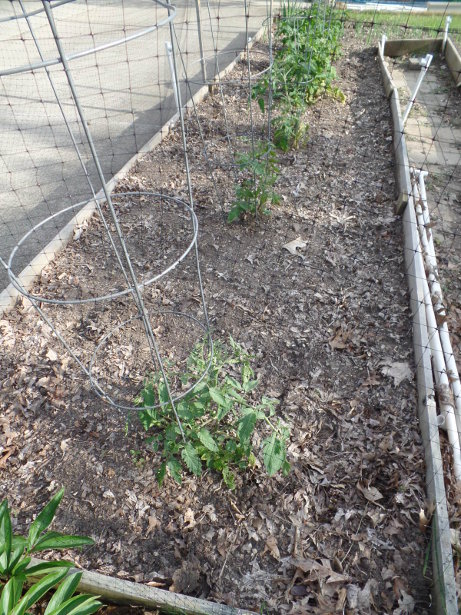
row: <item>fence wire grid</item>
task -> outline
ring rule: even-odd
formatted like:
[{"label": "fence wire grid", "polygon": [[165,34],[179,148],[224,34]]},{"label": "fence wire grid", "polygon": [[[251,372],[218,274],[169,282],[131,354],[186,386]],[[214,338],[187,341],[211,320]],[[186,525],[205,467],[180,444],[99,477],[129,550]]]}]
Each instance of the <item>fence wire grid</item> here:
[{"label": "fence wire grid", "polygon": [[[181,387],[180,376],[197,341],[211,334],[198,256],[198,226],[193,198],[202,208],[212,204],[226,216],[233,202],[227,185],[230,176],[236,184],[247,174],[239,160],[242,151],[251,156],[260,147],[268,147],[273,140],[272,71],[273,63],[272,22],[284,7],[251,0],[238,7],[218,0],[197,6],[191,2],[177,2],[170,29],[171,7],[164,3],[131,0],[95,2],[88,0],[50,3],[63,49],[70,60],[77,95],[98,154],[99,172],[62,63],[21,71],[12,70],[57,59],[56,42],[40,1],[2,3],[0,10],[0,256],[4,266],[21,237],[33,230],[15,252],[13,274],[17,275],[109,181],[178,111],[178,101],[185,117],[182,135],[173,135],[174,148],[185,157],[181,173],[166,159],[158,161],[156,192],[140,174],[122,179],[111,198],[123,233],[119,236],[104,194],[100,198],[97,221],[85,221],[73,230],[74,240],[83,237],[79,259],[70,271],[61,271],[54,252],[41,279],[48,284],[47,296],[31,293],[37,308],[80,363],[98,393],[126,412],[134,409],[130,401],[146,374],[146,362],[153,358],[153,370],[164,363],[176,371],[170,400]],[[433,477],[442,499],[431,511],[447,510],[441,526],[433,521],[430,545],[439,612],[457,613],[456,592],[459,585],[456,550],[452,557],[452,542],[459,546],[459,513],[460,397],[452,383],[459,382],[450,367],[435,360],[444,351],[430,342],[446,325],[451,335],[451,357],[460,365],[461,341],[461,286],[459,273],[461,240],[460,95],[440,49],[427,70],[402,131],[408,153],[411,190],[408,207],[414,207],[414,216],[403,220],[416,233],[417,247],[405,246],[405,274],[422,283],[422,295],[410,295],[414,329],[425,324],[427,337],[415,342],[420,351],[416,366],[427,387],[421,405],[433,404],[427,428],[431,440],[424,442],[427,465],[433,464]],[[403,6],[380,2],[359,7],[342,3],[315,2],[322,15],[322,37],[334,20],[341,22],[345,34],[362,38],[365,46],[377,46],[382,39],[442,39],[451,7],[431,16],[415,4]],[[387,68],[398,91],[402,113],[411,101],[424,54],[385,56]],[[241,108],[241,123],[236,125],[227,119],[231,99],[251,101],[255,86],[268,77],[269,109],[265,121],[256,121],[257,99]],[[213,96],[214,117],[204,113],[192,97],[205,85]],[[448,32],[455,46],[461,47],[461,17],[453,16]],[[241,53],[240,60],[231,80],[221,71]],[[363,143],[363,166],[373,164],[373,150]],[[339,161],[349,125],[345,122],[335,155]],[[5,265],[0,271],[0,283],[4,289],[9,281]],[[187,612],[191,605],[177,597],[177,610]],[[429,262],[421,267],[414,262],[430,250]],[[96,243],[101,260],[97,263],[89,261]],[[216,605],[212,613],[241,612]],[[121,255],[125,247],[130,258],[131,274]],[[111,46],[151,27],[143,36]],[[100,47],[100,52],[79,56],[84,50]],[[427,316],[435,302],[435,325]],[[242,281],[229,278],[229,289]],[[438,302],[430,295],[435,283]],[[106,273],[93,277],[96,267]],[[313,62],[312,49],[305,61]],[[420,608],[430,609],[429,599]]]}]

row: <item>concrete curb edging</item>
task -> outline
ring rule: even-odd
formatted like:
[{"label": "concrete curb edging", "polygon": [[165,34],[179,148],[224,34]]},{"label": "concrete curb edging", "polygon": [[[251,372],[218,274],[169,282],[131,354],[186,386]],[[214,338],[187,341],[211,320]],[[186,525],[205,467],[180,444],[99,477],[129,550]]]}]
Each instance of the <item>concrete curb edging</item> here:
[{"label": "concrete curb edging", "polygon": [[[402,213],[404,244],[405,265],[410,296],[410,307],[413,320],[413,345],[417,376],[418,414],[425,454],[426,476],[426,488],[429,499],[434,507],[432,522],[432,554],[435,606],[437,615],[458,615],[458,609],[451,541],[451,534],[444,481],[443,465],[437,418],[431,356],[426,317],[423,286],[422,281],[425,277],[425,272],[420,245],[412,192],[408,156],[404,134],[398,92],[385,64],[384,55],[388,55],[388,45],[394,58],[401,53],[415,53],[414,48],[418,51],[427,51],[428,47],[419,45],[420,41],[386,41],[383,46],[380,42],[377,50],[383,76],[385,90],[390,102],[394,131],[394,148],[397,166],[396,177],[399,196],[396,208],[396,213]],[[411,42],[408,46],[403,43]]]},{"label": "concrete curb edging", "polygon": [[[95,199],[91,199],[40,252],[22,271],[17,277],[18,281],[26,290],[30,290],[35,281],[44,269],[67,245],[71,240],[76,229],[91,219],[96,209]],[[176,112],[144,146],[106,183],[110,193],[114,190],[118,182],[125,177],[143,155],[147,153],[162,142],[179,120],[179,112]],[[15,306],[17,302],[23,295],[10,283],[0,294],[0,318]],[[210,94],[210,88],[207,83],[199,89],[187,102],[183,108],[187,110],[203,101]],[[215,78],[216,84],[234,69],[237,63],[243,58],[247,48],[244,48]],[[266,30],[266,26],[264,24],[251,39],[248,45],[249,49],[262,38]],[[96,199],[102,201],[105,195],[101,189],[96,195]]]},{"label": "concrete curb edging", "polygon": [[435,2],[427,2],[427,13],[446,15],[451,13],[456,14],[461,14],[461,5],[457,2],[448,2],[444,3],[439,1]]}]

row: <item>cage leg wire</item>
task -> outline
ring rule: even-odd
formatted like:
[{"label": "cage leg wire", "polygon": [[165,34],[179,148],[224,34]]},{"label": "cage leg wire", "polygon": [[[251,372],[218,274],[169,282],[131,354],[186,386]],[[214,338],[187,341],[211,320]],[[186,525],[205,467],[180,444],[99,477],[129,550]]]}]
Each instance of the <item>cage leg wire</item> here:
[{"label": "cage leg wire", "polygon": [[[55,85],[49,68],[45,66],[45,71],[52,90],[65,124],[68,133],[71,140],[86,179],[99,215],[103,223],[106,232],[111,244],[124,277],[127,283],[130,281],[114,241],[108,225],[100,205],[100,201],[96,196],[96,192],[94,188],[87,168],[84,161],[66,114]],[[21,10],[42,63],[45,59],[40,44],[36,36],[29,16],[24,5],[23,0],[18,0]]]},{"label": "cage leg wire", "polygon": [[[44,68],[74,148],[90,188],[95,205],[126,285],[125,289],[89,299],[58,299],[40,296],[26,290],[13,270],[15,254],[22,243],[41,225],[65,212],[86,204],[82,202],[60,211],[39,223],[20,240],[14,248],[6,265],[10,281],[22,295],[28,298],[35,309],[88,377],[95,392],[107,402],[120,410],[135,410],[136,406],[123,404],[109,394],[99,383],[93,372],[96,357],[106,341],[126,324],[134,320],[141,321],[149,351],[152,365],[159,374],[167,392],[168,399],[154,406],[159,407],[169,404],[173,410],[182,438],[185,439],[184,430],[176,409],[176,402],[194,388],[205,376],[211,364],[213,348],[200,268],[197,240],[198,225],[194,210],[182,106],[180,98],[178,102],[189,205],[174,197],[168,197],[162,194],[145,192],[139,193],[121,193],[117,196],[159,197],[184,208],[189,216],[193,231],[192,240],[182,254],[159,274],[147,280],[140,281],[134,267],[121,224],[99,158],[98,154],[73,77],[70,63],[72,59],[117,45],[126,44],[133,39],[155,30],[161,25],[169,24],[174,80],[180,97],[174,42],[175,38],[173,19],[175,14],[174,7],[163,2],[154,0],[154,4],[164,8],[169,18],[142,31],[82,53],[66,55],[52,10],[63,3],[52,4],[51,0],[42,0],[42,5],[58,54],[58,59],[46,60],[30,19],[31,13],[27,13],[21,0],[19,0],[22,13],[21,17],[25,19],[41,61],[29,67],[30,71]],[[175,398],[151,319],[143,297],[145,289],[177,267],[189,253],[194,254],[199,286],[203,322],[187,314],[172,311],[163,313],[184,316],[196,322],[203,332],[208,346],[208,357],[205,369],[196,382]],[[89,366],[85,366],[53,322],[45,313],[41,304],[69,305],[101,302],[120,297],[128,298],[135,307],[137,315],[125,321],[101,339],[92,356]],[[102,188],[102,194],[99,199],[79,149],[48,67],[57,64],[61,65],[71,95],[71,99],[82,127],[95,169]],[[0,72],[2,76],[27,72],[27,67],[22,66],[16,69],[10,69]],[[109,211],[107,220],[99,203],[104,201]]]}]

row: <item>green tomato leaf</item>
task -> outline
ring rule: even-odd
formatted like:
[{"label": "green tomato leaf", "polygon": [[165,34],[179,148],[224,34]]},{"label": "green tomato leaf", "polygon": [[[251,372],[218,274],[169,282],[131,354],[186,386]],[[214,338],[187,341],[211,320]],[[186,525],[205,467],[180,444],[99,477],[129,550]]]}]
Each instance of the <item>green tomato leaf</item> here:
[{"label": "green tomato leaf", "polygon": [[252,380],[247,381],[244,386],[244,391],[248,393],[255,389],[258,384],[258,380],[256,379]]},{"label": "green tomato leaf", "polygon": [[257,419],[257,414],[253,412],[249,412],[239,421],[238,432],[238,437],[241,442],[247,442],[249,441],[254,430]]},{"label": "green tomato leaf", "polygon": [[202,470],[202,466],[201,461],[195,449],[189,441],[181,451],[181,456],[183,460],[188,468],[194,475],[199,476]]},{"label": "green tomato leaf", "polygon": [[176,441],[178,433],[178,427],[176,423],[171,423],[165,431],[165,439],[166,441],[174,443]]},{"label": "green tomato leaf", "polygon": [[226,401],[226,400],[218,389],[210,386],[209,391],[210,395],[213,401],[219,405],[217,406],[225,406],[227,402]]},{"label": "green tomato leaf", "polygon": [[232,222],[240,217],[241,211],[240,207],[236,206],[230,210],[230,211],[227,219],[228,223]]},{"label": "green tomato leaf", "polygon": [[64,494],[64,489],[62,488],[50,501],[39,514],[33,523],[31,524],[27,541],[27,546],[29,550],[34,546],[41,533],[46,530],[51,523],[55,515],[57,508],[59,505]]},{"label": "green tomato leaf", "polygon": [[167,467],[173,479],[179,484],[183,483],[182,482],[181,473],[182,475],[182,467],[179,461],[173,458],[170,458],[167,463]]},{"label": "green tomato leaf", "polygon": [[270,437],[263,441],[263,461],[269,476],[275,475],[282,467],[285,460],[285,449],[281,441],[277,438],[275,433]]},{"label": "green tomato leaf", "polygon": [[222,474],[224,482],[228,488],[232,490],[235,489],[235,477],[232,471],[230,470],[228,465],[225,465],[222,470]]},{"label": "green tomato leaf", "polygon": [[198,432],[198,437],[202,444],[209,450],[213,452],[218,452],[219,448],[216,443],[211,434],[207,429],[203,428]]},{"label": "green tomato leaf", "polygon": [[166,384],[162,381],[163,382],[160,382],[158,386],[159,398],[161,403],[166,404],[170,402],[170,398]]},{"label": "green tomato leaf", "polygon": [[283,476],[287,476],[289,474],[291,467],[290,463],[285,459],[282,466],[282,472]]},{"label": "green tomato leaf", "polygon": [[158,469],[156,475],[158,485],[161,487],[164,481],[166,474],[166,468],[167,470],[166,462],[163,462]]},{"label": "green tomato leaf", "polygon": [[156,398],[154,389],[152,383],[148,383],[142,391],[141,393],[142,397],[142,404],[147,407],[153,407],[156,403]]}]

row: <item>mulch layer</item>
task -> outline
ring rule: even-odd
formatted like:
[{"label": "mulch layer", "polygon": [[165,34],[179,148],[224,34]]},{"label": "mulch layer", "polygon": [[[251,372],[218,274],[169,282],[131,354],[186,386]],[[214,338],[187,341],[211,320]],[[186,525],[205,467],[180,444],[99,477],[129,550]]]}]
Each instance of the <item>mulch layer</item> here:
[{"label": "mulch layer", "polygon": [[[411,327],[403,259],[402,223],[393,213],[394,177],[391,120],[375,52],[346,29],[342,57],[337,61],[338,85],[346,96],[345,104],[326,96],[308,109],[309,141],[303,148],[279,155],[281,173],[275,187],[282,200],[269,216],[230,224],[225,221],[233,199],[236,168],[229,153],[229,135],[234,149],[248,148],[250,129],[245,63],[238,65],[220,94],[208,98],[186,122],[193,191],[199,227],[199,249],[204,289],[214,338],[224,340],[231,336],[255,356],[253,365],[260,382],[256,394],[278,398],[277,412],[292,427],[288,455],[293,468],[287,477],[268,478],[260,466],[240,476],[235,491],[229,491],[214,473],[186,477],[181,486],[169,478],[160,489],[154,478],[159,459],[148,447],[140,424],[102,402],[90,389],[89,382],[35,313],[20,306],[0,321],[0,495],[7,498],[14,513],[15,530],[20,533],[57,488],[66,487],[65,500],[54,525],[57,530],[93,536],[96,545],[72,556],[83,567],[262,613],[428,613],[430,609],[430,565],[425,567],[428,538],[419,527],[419,511],[425,506],[424,455],[417,423]],[[187,212],[164,198],[156,208],[148,197],[115,199],[138,276],[147,278],[180,251],[190,234]],[[95,218],[45,271],[35,291],[54,297],[88,298],[124,284],[100,240],[101,224]],[[200,332],[175,315],[180,312],[203,318],[192,252],[176,270],[144,290],[164,355],[183,359]],[[42,306],[86,365],[101,337],[137,314],[129,298],[125,296],[83,306]],[[123,325],[97,355],[96,373],[115,395],[134,396],[145,374],[148,355],[140,328],[131,322]],[[118,189],[122,191],[152,191],[188,200],[180,131],[176,128],[160,146],[143,158]],[[265,119],[253,103],[255,138],[264,133]],[[174,314],[154,318],[161,309]]]}]

